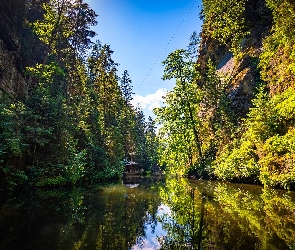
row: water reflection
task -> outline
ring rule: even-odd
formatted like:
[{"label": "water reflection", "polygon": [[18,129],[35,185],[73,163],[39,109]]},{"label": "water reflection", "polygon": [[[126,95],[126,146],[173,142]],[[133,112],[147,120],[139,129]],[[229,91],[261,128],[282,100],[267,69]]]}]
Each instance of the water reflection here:
[{"label": "water reflection", "polygon": [[189,182],[184,179],[180,181],[176,180],[167,180],[166,186],[161,189],[161,196],[174,212],[172,217],[176,221],[172,224],[163,222],[163,226],[167,233],[162,245],[162,249],[295,249],[295,202],[294,193],[272,190],[268,190],[253,186],[227,184],[214,182]]},{"label": "water reflection", "polygon": [[142,249],[260,249],[295,249],[295,196],[293,192],[263,189],[256,186],[225,184],[219,182],[197,181],[190,182],[185,179],[159,179],[132,177],[119,184],[88,191],[77,189],[69,191],[63,190],[41,190],[14,198],[1,205],[0,214],[0,249],[129,249],[133,250]]},{"label": "water reflection", "polygon": [[138,237],[136,241],[136,244],[130,249],[133,250],[139,250],[137,249],[146,250],[153,250],[160,249],[161,247],[161,243],[163,239],[166,235],[166,231],[163,228],[162,223],[161,223],[158,218],[162,217],[160,216],[165,216],[172,213],[169,207],[163,204],[161,204],[158,208],[156,214],[152,215],[153,214],[147,214],[147,219],[144,226],[145,230],[145,236],[143,237]]}]

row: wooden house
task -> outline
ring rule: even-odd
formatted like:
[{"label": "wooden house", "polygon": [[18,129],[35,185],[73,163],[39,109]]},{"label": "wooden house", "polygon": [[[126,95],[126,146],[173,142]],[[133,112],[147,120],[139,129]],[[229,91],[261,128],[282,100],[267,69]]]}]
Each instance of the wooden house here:
[{"label": "wooden house", "polygon": [[124,174],[131,175],[139,175],[141,174],[143,170],[142,169],[139,165],[138,163],[134,162],[127,162],[125,165],[125,167]]}]

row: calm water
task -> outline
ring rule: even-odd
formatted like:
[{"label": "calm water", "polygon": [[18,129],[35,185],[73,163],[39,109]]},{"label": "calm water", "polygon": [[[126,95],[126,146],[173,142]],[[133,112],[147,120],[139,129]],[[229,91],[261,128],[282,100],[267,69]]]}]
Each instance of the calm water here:
[{"label": "calm water", "polygon": [[0,206],[0,249],[54,249],[129,249],[133,250],[144,249],[244,249],[263,249],[268,250],[295,249],[295,193],[278,190],[267,190],[256,186],[227,184],[218,182],[198,181],[189,181],[185,179],[161,179],[142,178],[128,180],[123,183],[89,191],[77,189],[71,191],[53,190],[42,190],[12,198]]}]

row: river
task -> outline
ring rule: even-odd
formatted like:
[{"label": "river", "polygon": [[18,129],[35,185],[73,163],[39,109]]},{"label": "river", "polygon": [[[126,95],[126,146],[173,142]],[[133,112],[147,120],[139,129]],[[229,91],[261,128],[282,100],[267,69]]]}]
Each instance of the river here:
[{"label": "river", "polygon": [[258,186],[225,183],[213,181],[207,181],[166,178],[137,178],[125,180],[121,183],[88,190],[83,189],[63,190],[37,190],[33,192],[24,192],[16,197],[12,197],[0,206],[0,249],[4,250],[9,249],[40,249],[44,250],[69,249],[97,249],[101,250],[116,249],[144,250],[161,249],[235,249],[244,250],[259,249],[272,250],[295,249],[295,193],[281,190],[265,189]]}]

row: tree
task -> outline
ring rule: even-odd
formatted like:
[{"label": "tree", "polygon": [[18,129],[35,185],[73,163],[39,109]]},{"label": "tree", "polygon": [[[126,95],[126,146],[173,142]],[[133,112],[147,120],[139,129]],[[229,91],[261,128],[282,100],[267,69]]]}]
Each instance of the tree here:
[{"label": "tree", "polygon": [[196,121],[197,117],[196,108],[196,102],[200,100],[196,95],[196,90],[192,89],[194,84],[196,88],[195,81],[198,76],[198,73],[195,68],[195,64],[188,60],[189,54],[184,50],[176,50],[175,52],[170,54],[166,60],[162,63],[165,65],[165,70],[164,74],[163,79],[169,79],[176,78],[176,89],[175,87],[176,96],[181,98],[179,99],[182,110],[182,112],[189,128],[193,129],[195,144],[197,148],[200,160],[202,157],[202,153],[200,137],[196,127],[198,122]]},{"label": "tree", "polygon": [[[17,12],[10,16],[17,20],[11,20],[12,28],[20,32],[22,49],[17,58],[21,62],[16,70],[26,69],[24,77],[27,83],[27,90],[29,94],[10,93],[1,87],[0,102],[0,140],[0,177],[5,188],[12,188],[19,183],[29,182],[37,186],[76,185],[83,182],[95,183],[121,177],[124,167],[122,160],[125,155],[134,153],[134,159],[139,161],[143,165],[150,161],[147,139],[145,119],[142,111],[136,109],[131,105],[132,95],[132,82],[126,70],[120,80],[117,74],[117,65],[112,58],[112,51],[109,45],[102,45],[99,41],[93,45],[91,39],[95,34],[90,27],[96,24],[96,13],[82,0],[31,0],[20,3],[16,0]],[[0,4],[11,13],[12,9],[8,0]],[[15,50],[14,45],[7,43],[7,49]],[[0,34],[0,39],[4,41],[5,37]],[[27,17],[26,13],[30,13],[31,17]],[[33,58],[34,51],[38,52]]]},{"label": "tree", "polygon": [[133,99],[132,96],[132,84],[131,86],[132,81],[130,78],[127,70],[125,70],[120,80],[121,80],[120,88],[122,93],[122,96],[124,100],[124,104],[122,107],[120,120],[121,124],[121,129],[124,140],[124,151],[125,155],[124,159],[127,160],[131,158],[132,151],[134,151],[134,149],[132,149],[132,129],[135,123],[133,122],[134,118],[134,112],[132,104],[129,102]]},{"label": "tree", "polygon": [[232,50],[236,55],[240,50],[240,42],[249,32],[249,27],[246,26],[245,21],[245,11],[247,0],[241,0],[239,1],[235,0],[223,1],[207,0],[203,0],[203,13],[205,17],[203,28],[203,32],[205,36],[205,39],[211,37],[218,40],[222,44],[229,44]]},{"label": "tree", "polygon": [[123,74],[121,79],[121,83],[120,87],[122,92],[123,97],[125,101],[126,105],[131,103],[129,102],[132,100],[133,100],[132,94],[135,94],[132,91],[132,87],[134,87],[130,84],[132,84],[132,80],[130,78],[127,70],[125,70]]},{"label": "tree", "polygon": [[[164,148],[161,154],[164,161],[171,161],[167,158],[171,157],[171,159],[178,167],[183,168],[187,163],[191,167],[198,162],[201,163],[203,157],[202,150],[202,145],[199,130],[200,121],[198,117],[199,104],[201,100],[201,92],[197,89],[196,80],[199,75],[196,69],[196,65],[190,59],[190,54],[184,50],[176,50],[175,52],[171,53],[163,63],[165,65],[165,69],[163,79],[176,79],[176,84],[172,91],[168,92],[165,98],[165,107],[155,110],[158,120],[163,126],[160,130]],[[188,172],[185,169],[183,173]]]},{"label": "tree", "polygon": [[196,31],[194,31],[191,36],[190,38],[189,45],[187,47],[187,51],[189,56],[189,60],[193,63],[197,61],[199,49],[200,38]]},{"label": "tree", "polygon": [[113,52],[108,45],[101,45],[98,41],[94,46],[91,55],[88,60],[88,66],[91,83],[93,89],[93,93],[97,98],[98,102],[96,107],[98,114],[98,122],[101,129],[102,137],[104,144],[104,149],[107,153],[108,169],[107,171],[111,174],[112,172],[119,175],[123,170],[120,161],[124,156],[124,142],[120,124],[121,122],[121,111],[123,108],[124,101],[122,95],[119,84],[119,79],[117,75],[117,65],[111,57]]},{"label": "tree", "polygon": [[148,120],[146,123],[146,127],[145,134],[147,142],[147,148],[149,159],[150,168],[151,167],[156,166],[158,163],[159,158],[158,156],[158,152],[157,152],[159,145],[158,146],[158,141],[156,133],[156,127],[155,122],[149,115]]}]

